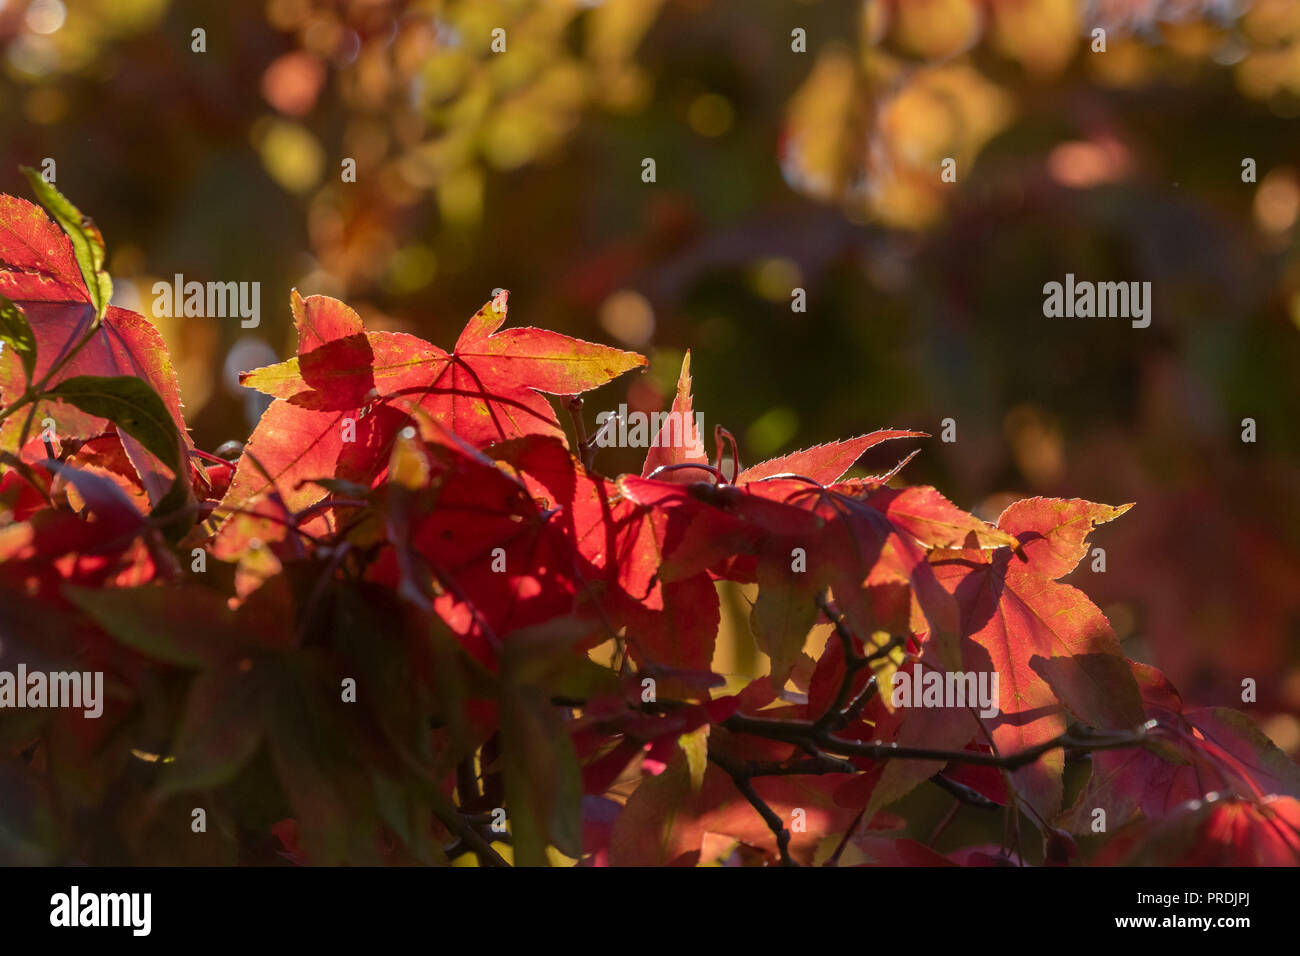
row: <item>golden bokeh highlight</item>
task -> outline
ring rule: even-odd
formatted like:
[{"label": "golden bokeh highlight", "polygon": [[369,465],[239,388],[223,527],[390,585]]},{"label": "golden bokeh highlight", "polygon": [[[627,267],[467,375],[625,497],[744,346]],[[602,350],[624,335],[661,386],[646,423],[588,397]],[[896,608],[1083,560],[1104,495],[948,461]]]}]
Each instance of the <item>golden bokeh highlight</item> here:
[{"label": "golden bokeh highlight", "polygon": [[267,118],[253,126],[253,139],[267,174],[282,187],[291,193],[305,193],[319,184],[323,173],[325,159],[323,150],[315,136],[305,127],[297,123]]},{"label": "golden bokeh highlight", "polygon": [[802,272],[798,264],[793,260],[786,257],[770,257],[758,261],[751,269],[751,284],[756,293],[764,299],[775,302],[789,302],[794,289],[801,286],[803,281]]},{"label": "golden bokeh highlight", "polygon": [[1048,488],[1056,484],[1064,477],[1066,464],[1063,432],[1058,423],[1052,420],[1043,409],[1033,404],[1021,404],[1010,409],[1004,419],[1004,433],[1017,466],[1031,486],[1038,488]]},{"label": "golden bokeh highlight", "polygon": [[1253,203],[1253,213],[1257,225],[1263,232],[1276,234],[1287,232],[1295,225],[1300,209],[1300,183],[1294,170],[1288,167],[1282,167],[1270,171],[1259,183]]},{"label": "golden bokeh highlight", "polygon": [[1121,181],[1129,177],[1133,164],[1128,150],[1120,143],[1112,139],[1097,141],[1072,141],[1059,144],[1048,153],[1047,166],[1049,174],[1059,184],[1076,189],[1084,189]]},{"label": "golden bokeh highlight", "polygon": [[615,292],[605,299],[599,309],[599,321],[602,328],[621,343],[633,347],[642,347],[651,340],[655,327],[655,320],[652,306],[646,297],[636,291],[625,289]]},{"label": "golden bokeh highlight", "polygon": [[729,100],[717,93],[707,93],[694,98],[688,107],[687,120],[692,129],[701,136],[710,137],[720,137],[731,129],[734,119],[734,110]]}]

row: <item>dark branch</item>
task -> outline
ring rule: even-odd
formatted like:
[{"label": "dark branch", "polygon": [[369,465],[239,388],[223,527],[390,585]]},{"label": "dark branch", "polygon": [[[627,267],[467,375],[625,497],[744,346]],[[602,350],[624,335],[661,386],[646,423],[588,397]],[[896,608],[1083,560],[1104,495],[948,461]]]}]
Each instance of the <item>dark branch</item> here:
[{"label": "dark branch", "polygon": [[753,775],[745,765],[736,762],[710,746],[709,759],[730,775],[737,789],[750,803],[763,819],[775,837],[782,866],[797,866],[789,853],[790,834],[779,815],[757,794],[750,781]]}]

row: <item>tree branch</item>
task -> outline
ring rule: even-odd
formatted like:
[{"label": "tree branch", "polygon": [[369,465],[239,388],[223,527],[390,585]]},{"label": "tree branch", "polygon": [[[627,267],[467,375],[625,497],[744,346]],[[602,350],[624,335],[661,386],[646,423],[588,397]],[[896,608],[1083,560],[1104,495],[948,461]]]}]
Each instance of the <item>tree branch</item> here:
[{"label": "tree branch", "polygon": [[931,781],[955,797],[960,802],[985,810],[1000,810],[1000,805],[977,791],[948,777],[942,772],[932,777]]},{"label": "tree branch", "polygon": [[854,634],[848,626],[845,616],[830,598],[828,591],[823,591],[816,599],[817,606],[832,625],[842,644],[845,664],[843,676],[835,700],[814,724],[812,729],[817,733],[839,729],[851,722],[878,689],[874,676],[857,696],[850,701],[854,681],[859,671],[884,657],[903,644],[903,638],[894,636],[882,647],[864,656],[857,653]]},{"label": "tree branch", "polygon": [[[1085,752],[1141,746],[1148,737],[1151,722],[1127,731],[1100,731],[1082,727],[1067,731],[1034,747],[1009,755],[962,750],[958,751],[896,745],[892,743],[867,743],[839,739],[826,731],[816,731],[814,722],[798,719],[773,719],[740,714],[734,714],[717,724],[729,731],[787,743],[806,750],[809,743],[829,755],[878,759],[915,759],[998,767],[1012,771],[1031,763],[1047,752],[1060,748]],[[670,712],[686,705],[681,702],[662,699],[640,708],[649,712]]]},{"label": "tree branch", "polygon": [[737,789],[750,803],[763,819],[776,838],[777,849],[783,866],[798,866],[789,854],[790,834],[780,817],[755,791],[750,781],[752,775],[744,765],[737,763],[710,746],[708,755],[710,760],[728,773]]},{"label": "tree branch", "polygon": [[475,829],[473,825],[454,812],[446,813],[439,807],[435,806],[435,813],[444,826],[459,837],[459,840],[446,851],[449,855],[459,855],[457,850],[462,848],[474,852],[482,866],[505,867],[510,866]]}]

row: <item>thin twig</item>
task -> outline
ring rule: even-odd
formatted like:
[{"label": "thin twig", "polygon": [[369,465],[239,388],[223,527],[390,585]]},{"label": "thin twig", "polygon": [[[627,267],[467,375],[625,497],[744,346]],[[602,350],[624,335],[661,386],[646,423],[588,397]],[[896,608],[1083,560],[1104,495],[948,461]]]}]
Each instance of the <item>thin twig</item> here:
[{"label": "thin twig", "polygon": [[877,689],[874,676],[857,696],[850,699],[853,684],[857,674],[860,670],[885,657],[904,644],[904,639],[896,635],[875,651],[865,655],[856,652],[857,641],[844,615],[830,598],[828,590],[824,590],[816,599],[817,606],[832,625],[842,644],[844,660],[844,673],[835,699],[813,726],[814,732],[833,731],[846,726],[854,720]]},{"label": "thin twig", "polygon": [[931,833],[927,842],[927,845],[933,848],[937,840],[955,816],[961,805],[961,800],[958,799],[953,801],[949,809],[941,819]]},{"label": "thin twig", "polygon": [[587,471],[591,471],[594,467],[595,451],[595,446],[590,443],[582,413],[584,401],[580,395],[572,395],[565,404],[573,422],[577,444],[578,455]]},{"label": "thin twig", "polygon": [[951,779],[942,773],[934,775],[931,781],[955,797],[960,802],[985,810],[998,810],[1002,806],[981,793],[965,785]]}]

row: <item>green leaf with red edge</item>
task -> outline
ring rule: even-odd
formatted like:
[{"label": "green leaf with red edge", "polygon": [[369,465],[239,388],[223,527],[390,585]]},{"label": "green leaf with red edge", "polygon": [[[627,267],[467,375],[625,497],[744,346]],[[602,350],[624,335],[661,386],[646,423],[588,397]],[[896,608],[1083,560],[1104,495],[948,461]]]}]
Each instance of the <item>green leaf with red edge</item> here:
[{"label": "green leaf with red edge", "polygon": [[103,238],[93,221],[80,212],[57,188],[34,169],[23,166],[22,170],[37,197],[59,224],[68,237],[85,287],[98,317],[102,317],[112,296],[113,287],[111,279],[105,269],[106,253]]},{"label": "green leaf with red edge", "polygon": [[[1001,753],[1014,753],[1037,745],[1065,731],[1070,716],[1098,729],[1132,729],[1144,721],[1140,695],[1107,619],[1081,591],[1054,580],[1071,570],[1086,550],[1086,537],[1096,521],[1108,520],[1123,511],[1079,500],[1063,502],[1035,498],[1011,505],[999,519],[998,528],[1017,537],[1022,549],[999,548],[992,551],[933,552],[934,571],[945,588],[954,595],[961,610],[964,670],[998,673],[1000,685],[1000,714],[991,720],[993,739]],[[1055,750],[1013,774],[1022,796],[1045,820],[1056,818],[1062,799],[1063,751]]]}]

